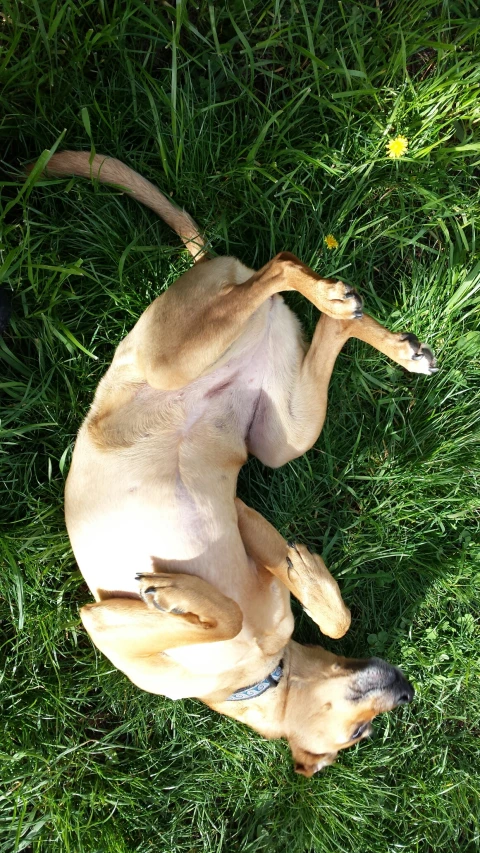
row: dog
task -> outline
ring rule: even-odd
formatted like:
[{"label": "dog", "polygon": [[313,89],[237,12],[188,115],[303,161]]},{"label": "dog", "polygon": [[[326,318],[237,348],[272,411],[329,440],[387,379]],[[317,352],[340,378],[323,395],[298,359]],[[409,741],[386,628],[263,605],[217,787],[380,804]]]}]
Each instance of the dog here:
[{"label": "dog", "polygon": [[[411,372],[429,375],[436,370],[433,352],[412,334],[393,334],[364,313],[359,294],[343,282],[322,278],[290,253],[280,253],[257,272],[232,257],[210,257],[196,223],[149,182],[117,160],[87,152],[63,152],[52,155],[45,173],[50,176],[77,175],[119,187],[160,215],[181,238],[196,263],[149,306],[117,349],[77,438],[65,492],[66,523],[75,557],[96,602],[81,607],[81,619],[94,644],[139,688],[175,699],[194,696],[220,713],[241,721],[268,738],[287,738],[297,772],[308,777],[334,761],[339,751],[370,735],[372,718],[412,699],[414,691],[400,670],[377,658],[353,660],[292,641],[293,619],[289,598],[292,593],[324,634],[337,639],[349,629],[350,617],[337,584],[320,557],[298,544],[291,545],[259,514],[235,497],[238,472],[251,453],[267,466],[278,467],[306,452],[317,440],[326,415],[328,383],[338,354],[350,336],[365,341]],[[321,311],[310,347],[304,344],[298,320],[279,294],[295,289]]]}]

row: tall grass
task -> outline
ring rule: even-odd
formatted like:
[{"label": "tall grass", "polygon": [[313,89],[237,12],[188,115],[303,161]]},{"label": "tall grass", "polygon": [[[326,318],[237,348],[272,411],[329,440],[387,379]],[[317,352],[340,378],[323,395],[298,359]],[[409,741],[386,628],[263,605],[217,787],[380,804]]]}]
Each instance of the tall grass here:
[{"label": "tall grass", "polygon": [[[479,226],[480,19],[476,2],[418,0],[372,3],[293,0],[160,4],[151,0],[5,0],[0,21],[1,134],[3,151],[1,281],[14,298],[11,325],[0,343],[2,403],[2,598],[3,634],[0,853],[55,850],[70,853],[286,851],[293,853],[473,851],[479,849],[479,778],[478,486],[480,253],[476,237]],[[233,253],[254,267],[286,248],[329,276],[341,276],[361,289],[370,313],[395,330],[411,329],[435,348],[442,371],[431,379],[408,375],[359,342],[350,342],[338,360],[331,388],[328,420],[318,444],[304,458],[273,472],[252,460],[241,474],[238,492],[289,537],[306,542],[324,554],[354,612],[353,628],[342,642],[327,645],[346,654],[381,654],[404,669],[418,689],[414,705],[377,721],[377,738],[342,755],[337,765],[310,781],[294,775],[286,744],[268,742],[192,701],[174,702],[140,693],[93,648],[79,625],[78,608],[89,596],[72,558],[62,516],[63,487],[75,434],[115,347],[151,299],[190,265],[167,227],[119,192],[78,180],[22,181],[21,164],[42,157],[58,147],[90,149],[119,157],[173,195],[205,228],[214,253]],[[288,298],[310,334],[316,321],[314,309],[297,296]],[[410,141],[406,156],[389,160],[385,145],[400,133]],[[296,608],[299,639],[321,642],[314,625]],[[323,239],[331,232],[340,244],[329,252]]]}]

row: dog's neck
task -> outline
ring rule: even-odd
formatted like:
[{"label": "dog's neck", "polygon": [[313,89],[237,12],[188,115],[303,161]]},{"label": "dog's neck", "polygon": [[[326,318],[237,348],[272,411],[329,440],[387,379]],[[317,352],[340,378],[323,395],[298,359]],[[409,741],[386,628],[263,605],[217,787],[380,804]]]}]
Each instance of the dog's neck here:
[{"label": "dog's neck", "polygon": [[[277,685],[256,697],[242,701],[230,701],[226,698],[218,700],[216,696],[202,699],[207,705],[221,714],[237,720],[247,725],[268,739],[286,737],[284,722],[289,686],[292,651],[290,641],[278,657],[282,660],[283,674]],[[273,664],[272,668],[277,665],[278,661]]]},{"label": "dog's neck", "polygon": [[228,700],[228,696],[220,697],[216,696],[208,697],[202,699],[207,705],[223,715],[239,720],[267,738],[288,738],[297,729],[299,712],[306,697],[325,675],[335,657],[320,646],[303,646],[291,639],[272,665],[273,667],[282,659],[283,675],[275,688],[269,690],[257,697],[243,701],[233,702]]}]

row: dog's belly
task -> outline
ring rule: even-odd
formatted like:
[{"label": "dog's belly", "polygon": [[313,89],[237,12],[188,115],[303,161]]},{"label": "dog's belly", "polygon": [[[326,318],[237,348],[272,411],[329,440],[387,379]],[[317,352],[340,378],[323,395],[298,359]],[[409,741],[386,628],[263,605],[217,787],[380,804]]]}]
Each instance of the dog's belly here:
[{"label": "dog's belly", "polygon": [[[117,462],[115,485],[107,478],[96,479],[82,512],[68,523],[73,550],[82,573],[96,598],[103,598],[105,592],[137,593],[137,572],[169,571],[197,574],[223,590],[223,582],[228,574],[250,575],[242,542],[239,536],[233,500],[217,502],[214,498],[169,481],[135,481]],[[155,466],[150,465],[154,480]]]},{"label": "dog's belly", "polygon": [[87,494],[87,504],[82,520],[69,526],[72,544],[79,566],[95,598],[99,599],[137,593],[136,573],[158,571],[196,574],[238,603],[244,615],[242,631],[233,640],[168,649],[158,661],[158,672],[150,674],[148,683],[138,685],[152,692],[175,698],[207,696],[219,689],[238,672],[234,687],[240,687],[262,666],[262,662],[282,649],[290,637],[293,627],[288,590],[263,569],[259,575],[255,564],[247,556],[239,532],[234,500],[237,470],[221,472],[203,459],[197,474],[190,468],[187,480],[157,477],[154,464],[148,467],[151,478],[135,483],[126,465],[120,465],[117,457],[115,464],[115,487],[104,468],[92,460],[92,469],[101,474]]},{"label": "dog's belly", "polygon": [[228,583],[233,577],[244,576],[247,586],[251,575],[238,531],[234,501],[238,471],[247,458],[245,439],[257,405],[267,358],[267,337],[264,333],[253,347],[249,341],[214,371],[178,391],[162,392],[143,385],[118,413],[122,434],[130,438],[126,447],[101,449],[93,440],[88,417],[79,434],[66,487],[66,515],[68,531],[79,566],[95,597],[102,597],[105,591],[136,593],[135,573],[152,571],[156,568],[189,572],[200,575],[229,595]]},{"label": "dog's belly", "polygon": [[[261,317],[263,332],[250,327],[216,369],[179,391],[161,392],[143,384],[120,411],[111,431],[129,440],[113,449],[99,447],[92,436],[88,417],[78,436],[66,489],[66,520],[76,560],[95,598],[137,595],[136,573],[159,571],[187,572],[203,578],[239,604],[245,616],[242,630],[234,640],[167,650],[164,668],[159,660],[158,681],[143,688],[174,697],[209,694],[215,683],[224,684],[226,675],[257,670],[266,656],[275,655],[287,642],[293,627],[288,591],[264,570],[260,577],[254,564],[247,557],[238,529],[234,500],[238,471],[247,458],[246,439],[257,405],[269,356],[268,306]],[[191,677],[184,686],[181,674],[188,672]],[[192,676],[197,686],[192,693]]]}]

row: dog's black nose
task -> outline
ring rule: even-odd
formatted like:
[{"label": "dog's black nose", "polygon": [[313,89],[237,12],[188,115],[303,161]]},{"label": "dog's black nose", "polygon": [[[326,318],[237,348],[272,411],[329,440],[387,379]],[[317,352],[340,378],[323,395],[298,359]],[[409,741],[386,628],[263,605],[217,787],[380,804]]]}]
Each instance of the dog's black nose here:
[{"label": "dog's black nose", "polygon": [[412,685],[404,678],[403,674],[399,671],[399,678],[398,685],[395,685],[396,703],[397,705],[401,705],[410,703],[414,697],[414,689]]},{"label": "dog's black nose", "polygon": [[403,674],[400,669],[376,657],[360,662],[355,681],[355,690],[362,695],[380,692],[388,695],[391,708],[411,702],[414,696],[414,690]]},{"label": "dog's black nose", "polygon": [[399,705],[407,704],[411,702],[414,696],[414,688],[407,680],[400,669],[391,665],[380,659],[376,658],[372,658],[370,662],[370,667],[376,674],[382,689],[390,693],[395,707]]}]

